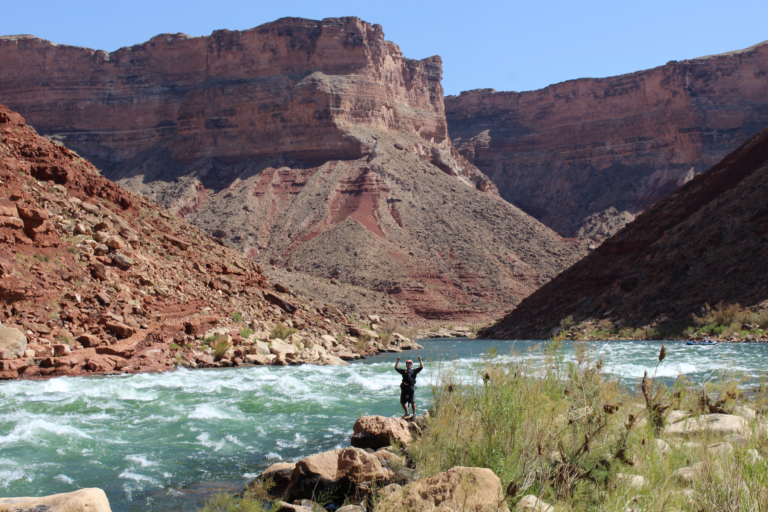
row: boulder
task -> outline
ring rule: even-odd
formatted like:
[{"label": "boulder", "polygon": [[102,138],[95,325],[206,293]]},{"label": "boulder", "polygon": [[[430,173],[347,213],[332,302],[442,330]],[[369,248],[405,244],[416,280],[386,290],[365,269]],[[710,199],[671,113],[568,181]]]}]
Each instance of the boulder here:
[{"label": "boulder", "polygon": [[73,492],[35,498],[31,497],[5,498],[0,498],[0,512],[111,512],[110,504],[103,490],[96,488],[85,488]]},{"label": "boulder", "polygon": [[267,355],[263,354],[247,354],[245,358],[246,363],[250,364],[259,365],[269,365],[273,364],[277,356],[270,354]]},{"label": "boulder", "polygon": [[381,416],[363,416],[356,421],[353,427],[353,434],[351,440],[352,446],[362,448],[370,448],[376,450],[390,445],[393,439],[405,446],[412,441],[412,437],[409,431],[407,422],[400,418],[389,418]]},{"label": "boulder", "polygon": [[93,348],[99,346],[102,340],[97,336],[89,334],[84,334],[77,337],[77,341],[85,348]]},{"label": "boulder", "polygon": [[192,319],[184,323],[185,333],[196,336],[202,335],[218,323],[220,319],[218,316],[210,315],[204,315]]},{"label": "boulder", "polygon": [[116,250],[120,250],[124,248],[126,244],[124,240],[120,236],[116,235],[112,235],[106,240],[105,244],[110,248]]},{"label": "boulder", "polygon": [[516,511],[523,512],[554,512],[554,508],[538,498],[537,496],[531,495],[525,495],[518,503],[515,508]]},{"label": "boulder", "polygon": [[112,262],[117,266],[124,270],[128,269],[135,264],[134,260],[127,256],[121,253],[116,253],[112,258]]},{"label": "boulder", "polygon": [[264,293],[264,298],[270,303],[284,310],[290,314],[297,312],[297,307],[291,303],[274,294],[270,292]]},{"label": "boulder", "polygon": [[742,435],[749,435],[750,431],[747,420],[739,416],[722,414],[710,414],[697,417],[692,417],[667,426],[664,431],[664,435],[698,436],[706,433],[710,433],[720,435],[737,434]]},{"label": "boulder", "polygon": [[105,325],[106,328],[117,336],[121,338],[127,338],[131,336],[135,333],[135,330],[129,326],[120,322],[114,321],[107,321]]},{"label": "boulder", "polygon": [[279,339],[275,339],[271,341],[269,347],[271,353],[279,357],[282,355],[284,356],[290,354],[298,353],[299,349],[294,345],[283,341]]},{"label": "boulder", "polygon": [[23,332],[18,329],[1,325],[0,326],[0,352],[9,351],[16,357],[21,357],[24,355],[27,348],[27,339]]},{"label": "boulder", "polygon": [[505,495],[499,478],[489,469],[481,468],[454,467],[447,471],[428,478],[420,479],[381,499],[374,510],[378,512],[392,512],[406,510],[410,512],[455,511],[492,511],[496,512],[509,511],[504,501]]},{"label": "boulder", "polygon": [[283,462],[274,464],[265,470],[255,479],[249,484],[249,488],[265,482],[269,482],[273,485],[266,490],[271,496],[280,496],[284,494],[287,487],[291,480],[292,474],[296,464]]},{"label": "boulder", "polygon": [[378,482],[386,482],[394,475],[390,471],[382,467],[379,461],[375,456],[357,448],[337,449],[310,456],[296,463],[286,493],[289,501],[300,499],[311,499],[322,495],[328,497],[345,497],[359,484],[371,484],[374,480]]}]

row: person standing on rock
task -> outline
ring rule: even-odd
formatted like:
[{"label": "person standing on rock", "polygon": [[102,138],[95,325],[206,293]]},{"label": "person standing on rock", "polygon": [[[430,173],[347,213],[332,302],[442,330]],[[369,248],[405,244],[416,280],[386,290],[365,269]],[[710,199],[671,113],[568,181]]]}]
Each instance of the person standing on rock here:
[{"label": "person standing on rock", "polygon": [[408,417],[408,404],[411,405],[413,417],[416,416],[415,400],[416,380],[417,375],[424,367],[421,356],[417,356],[421,367],[413,369],[413,361],[409,359],[406,362],[406,370],[399,369],[400,356],[398,357],[395,366],[395,370],[402,375],[400,402],[405,412],[403,418]]}]

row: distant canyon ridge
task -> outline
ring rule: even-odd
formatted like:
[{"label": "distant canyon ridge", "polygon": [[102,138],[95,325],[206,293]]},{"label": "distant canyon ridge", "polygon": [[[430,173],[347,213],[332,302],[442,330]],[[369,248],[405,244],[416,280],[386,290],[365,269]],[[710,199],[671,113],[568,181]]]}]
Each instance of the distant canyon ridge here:
[{"label": "distant canyon ridge", "polygon": [[[385,314],[474,321],[500,315],[586,254],[586,244],[564,238],[500,197],[494,184],[452,146],[445,114],[440,57],[406,59],[395,44],[385,40],[382,28],[354,18],[331,18],[320,21],[286,18],[245,31],[215,31],[210,37],[162,34],[147,42],[110,53],[59,45],[31,36],[0,37],[0,98],[39,131],[90,159],[110,179],[153,200],[242,250],[246,256],[290,270],[291,287],[302,287],[301,275],[321,276],[386,298]],[[332,286],[324,295],[344,308],[366,308],[359,296],[345,298],[343,290]]]},{"label": "distant canyon ridge", "polygon": [[602,241],[640,213],[718,161],[768,125],[768,41],[739,51],[669,63],[657,68],[609,78],[571,80],[530,92],[497,92],[491,89],[478,89],[445,98],[449,133],[458,151],[493,180],[501,196],[564,236],[581,236]]}]

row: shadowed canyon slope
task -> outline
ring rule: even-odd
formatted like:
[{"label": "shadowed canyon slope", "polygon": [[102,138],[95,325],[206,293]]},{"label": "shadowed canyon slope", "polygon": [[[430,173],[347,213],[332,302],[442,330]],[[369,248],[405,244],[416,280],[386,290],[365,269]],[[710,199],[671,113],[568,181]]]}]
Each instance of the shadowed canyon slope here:
[{"label": "shadowed canyon slope", "polygon": [[140,193],[243,250],[246,256],[389,294],[426,318],[485,318],[508,309],[584,255],[583,244],[565,240],[500,197],[492,182],[454,150],[447,132],[439,57],[416,60],[405,59],[395,44],[385,41],[381,27],[351,17],[318,21],[287,18],[242,32],[218,31],[207,37],[166,35],[111,53],[57,45],[29,36],[0,38],[0,60],[3,70],[0,96],[43,133],[59,139],[99,165],[106,176]]},{"label": "shadowed canyon slope", "polygon": [[[450,134],[458,150],[494,181],[503,197],[565,236],[576,236],[586,218],[593,225],[597,214],[612,218],[605,225],[608,236],[627,221],[616,214],[636,215],[714,164],[768,124],[768,44],[763,43],[741,51],[666,64],[650,70],[601,79],[572,80],[529,92],[496,92],[490,89],[469,91],[445,99]],[[589,228],[580,234],[598,240],[606,237]]]},{"label": "shadowed canyon slope", "polygon": [[652,325],[692,325],[692,314],[699,314],[705,305],[738,303],[744,307],[764,306],[768,296],[768,208],[768,128],[764,130],[707,171],[681,187],[649,209],[586,257],[525,300],[502,321],[489,329],[486,334],[494,337],[545,336],[565,318],[572,315],[577,323],[587,319],[608,320],[635,328]]}]

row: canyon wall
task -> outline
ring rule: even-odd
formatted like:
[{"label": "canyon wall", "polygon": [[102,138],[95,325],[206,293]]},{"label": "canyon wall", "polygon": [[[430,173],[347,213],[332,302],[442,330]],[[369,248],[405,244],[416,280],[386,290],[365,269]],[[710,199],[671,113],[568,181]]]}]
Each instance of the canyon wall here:
[{"label": "canyon wall", "polygon": [[565,236],[576,236],[587,217],[592,224],[597,214],[614,218],[609,234],[625,223],[615,214],[622,214],[627,218],[640,213],[718,161],[768,124],[768,44],[762,43],[745,50],[666,64],[653,69],[609,78],[571,80],[531,92],[498,92],[488,89],[465,92],[445,99],[449,131],[456,147],[470,161],[491,178],[503,197]]},{"label": "canyon wall", "polygon": [[480,335],[505,339],[521,337],[546,337],[556,334],[554,330],[569,316],[576,323],[606,321],[620,327],[668,329],[695,324],[692,315],[700,315],[706,305],[739,303],[743,307],[765,308],[768,303],[768,275],[765,271],[768,260],[768,210],[765,199],[768,195],[768,127],[714,166],[685,184],[650,208],[587,256],[526,299],[504,319]]},{"label": "canyon wall", "polygon": [[[401,317],[401,307],[422,318],[480,320],[499,315],[580,258],[587,251],[582,243],[567,241],[501,198],[489,179],[455,150],[447,133],[439,56],[416,61],[404,58],[396,45],[385,40],[381,27],[353,18],[313,20],[287,18],[242,32],[218,31],[208,37],[160,35],[143,44],[110,53],[58,45],[29,36],[0,37],[0,98],[22,114],[39,132],[63,142],[98,165],[107,177],[147,197],[243,251],[249,258],[389,295],[391,309],[382,313]],[[352,300],[338,305],[351,309],[361,305]]]}]

